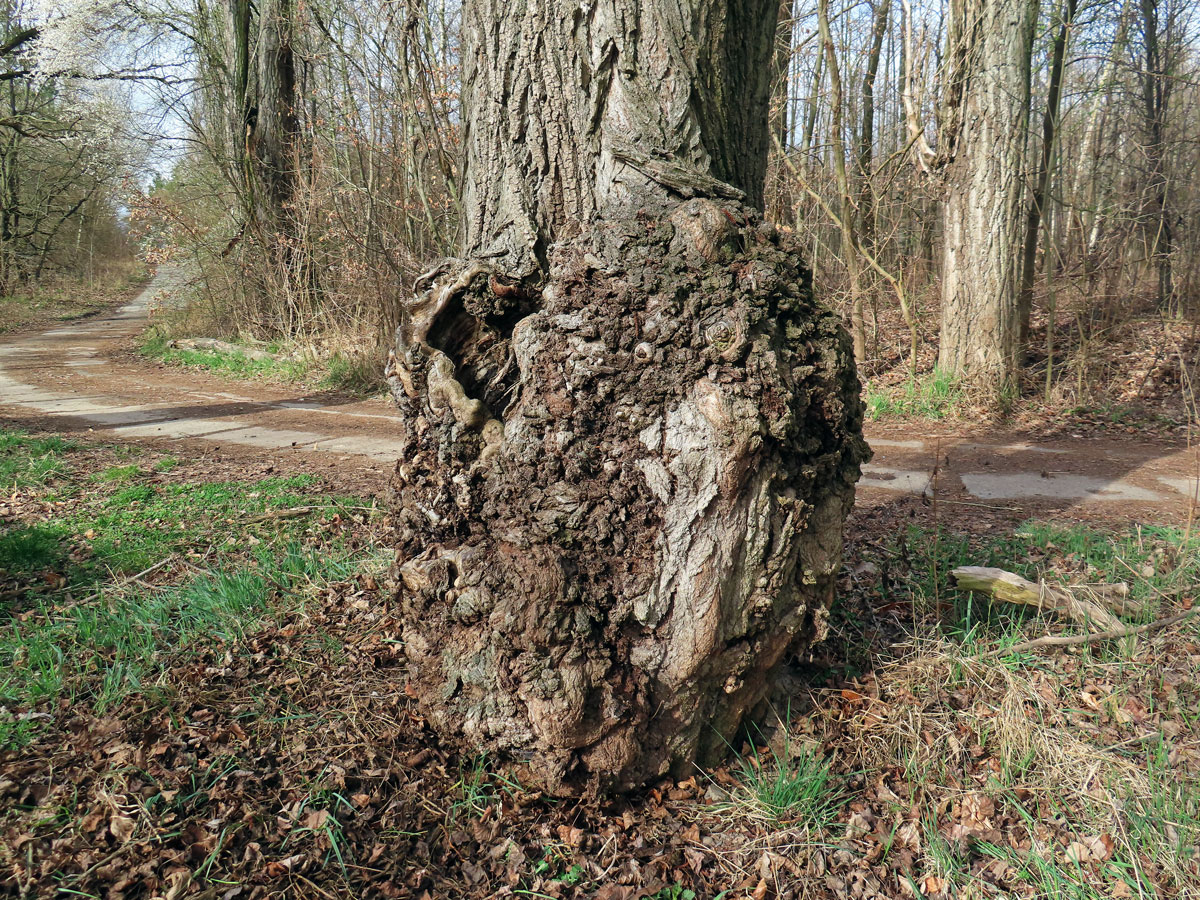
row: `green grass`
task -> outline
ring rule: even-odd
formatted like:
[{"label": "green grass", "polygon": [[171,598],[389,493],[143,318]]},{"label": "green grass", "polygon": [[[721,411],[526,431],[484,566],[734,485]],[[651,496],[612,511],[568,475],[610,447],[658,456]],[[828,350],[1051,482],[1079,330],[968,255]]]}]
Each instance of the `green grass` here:
[{"label": "green grass", "polygon": [[319,383],[321,387],[335,390],[339,390],[361,395],[365,395],[379,392],[383,388],[382,367],[375,357],[350,357],[336,352],[324,362],[325,372]]},{"label": "green grass", "polygon": [[[987,598],[952,588],[949,572],[962,565],[999,567],[1035,581],[1042,575],[1076,583],[1129,583],[1131,597],[1143,604],[1144,613],[1132,625],[1159,617],[1165,599],[1175,597],[1186,587],[1200,583],[1200,535],[1194,532],[1185,543],[1183,529],[1169,526],[1139,526],[1111,531],[1080,526],[1067,527],[1039,521],[1029,521],[1012,534],[976,540],[943,527],[910,526],[892,548],[891,555],[905,570],[905,578],[880,580],[879,591],[886,601],[916,604],[918,611],[936,607],[941,613],[945,635],[965,642],[1019,640],[1018,627],[1035,613],[1026,608],[993,603]],[[1049,564],[1046,574],[1035,560],[1046,560]]]},{"label": "green grass", "polygon": [[[270,520],[269,513],[303,506],[339,508],[362,503],[354,498],[313,496],[310,475],[256,480],[156,484],[153,474],[135,465],[110,467],[89,478],[71,474],[69,454],[81,448],[55,438],[35,439],[17,432],[0,432],[0,466],[14,475],[12,481],[55,502],[37,504],[38,517],[18,518],[0,527],[0,571],[16,588],[0,608],[0,706],[32,711],[54,701],[89,702],[102,711],[129,694],[157,686],[172,653],[201,641],[233,641],[278,611],[280,600],[295,606],[320,585],[350,576],[364,560],[335,539],[316,548],[305,540],[312,516]],[[0,717],[0,746],[24,743],[36,731],[37,722],[14,714]],[[159,587],[122,578],[159,565],[176,574]],[[52,474],[30,478],[31,463],[47,458],[59,463]]]},{"label": "green grass", "polygon": [[9,490],[36,485],[45,484],[64,473],[66,469],[65,457],[79,448],[75,442],[56,436],[36,438],[20,431],[1,431],[0,436],[0,487]]},{"label": "green grass", "polygon": [[347,859],[352,858],[352,849],[344,834],[342,821],[338,817],[354,816],[356,812],[354,805],[339,792],[324,785],[327,769],[321,772],[313,787],[299,805],[294,815],[296,822],[310,822],[293,829],[282,845],[285,849],[293,838],[309,833],[320,836],[328,848],[323,859],[323,865],[336,861],[344,878],[348,878]]},{"label": "green grass", "polygon": [[695,900],[696,896],[695,891],[684,887],[682,883],[676,882],[676,883],[660,889],[653,894],[647,896],[647,900]]},{"label": "green grass", "polygon": [[293,606],[320,585],[350,576],[362,561],[344,547],[307,550],[295,541],[287,543],[263,542],[248,561],[223,565],[164,588],[98,586],[94,594],[77,603],[61,603],[59,595],[38,596],[0,632],[0,703],[29,707],[64,697],[76,702],[85,698],[102,710],[126,695],[152,686],[163,670],[167,653],[199,641],[234,641],[274,612],[274,601],[284,597]]},{"label": "green grass", "polygon": [[490,807],[499,802],[500,793],[513,793],[522,789],[518,783],[498,773],[492,771],[486,754],[480,754],[471,758],[460,760],[458,777],[451,789],[454,798],[449,808],[448,818],[451,823],[465,819],[477,819]]},{"label": "green grass", "polygon": [[62,698],[91,701],[99,713],[128,694],[152,688],[164,670],[169,651],[182,649],[198,640],[232,642],[264,620],[271,610],[270,601],[279,594],[301,595],[305,586],[345,577],[353,570],[354,562],[345,552],[331,555],[306,553],[297,545],[262,551],[253,562],[239,568],[200,575],[177,586],[160,590],[103,591],[90,602],[62,605],[44,599],[7,626],[0,638],[0,703],[29,707]]},{"label": "green grass", "polygon": [[141,473],[140,466],[134,464],[123,466],[112,466],[102,472],[97,473],[92,476],[92,481],[105,482],[125,482],[129,481]]},{"label": "green grass", "polygon": [[1115,847],[1111,858],[1103,860],[1073,858],[1059,848],[1042,846],[1020,851],[982,842],[978,848],[981,855],[1002,861],[1010,867],[1007,881],[1021,883],[1026,889],[1023,895],[1042,900],[1103,900],[1115,896],[1154,898],[1159,896],[1153,885],[1141,876],[1138,865],[1131,861],[1120,846]]},{"label": "green grass", "polygon": [[263,378],[291,381],[302,380],[309,372],[310,366],[299,360],[277,358],[271,359],[255,359],[236,353],[225,353],[214,351],[170,348],[166,334],[152,327],[145,335],[138,349],[143,356],[160,360],[170,365],[193,367],[231,377],[246,379]]},{"label": "green grass", "polygon": [[[302,490],[312,484],[311,476],[275,477],[253,482],[228,482],[161,484],[129,481],[128,467],[120,467],[120,477],[108,477],[114,470],[105,470],[87,501],[48,521],[14,526],[0,536],[0,564],[7,565],[11,574],[28,578],[42,570],[58,565],[69,589],[91,588],[115,574],[133,574],[167,557],[211,542],[210,532],[218,528],[220,541],[228,537],[228,526],[271,512],[313,504],[314,497]],[[79,491],[68,485],[55,496],[79,498]],[[320,502],[333,505],[357,502],[346,498],[323,498]],[[281,534],[294,533],[296,526],[287,525]]]},{"label": "green grass", "polygon": [[742,786],[751,808],[774,825],[802,826],[815,832],[824,831],[834,822],[846,797],[834,782],[829,761],[805,748],[792,748],[785,723],[782,749],[769,748],[765,754],[749,734],[749,754],[736,753],[731,770]]},{"label": "green grass", "polygon": [[[160,360],[171,365],[195,367],[230,377],[246,379],[265,378],[281,381],[314,383],[316,387],[364,395],[380,392],[382,388],[382,368],[377,359],[371,356],[357,357],[335,352],[325,361],[297,358],[251,359],[238,353],[170,348],[165,332],[152,327],[143,337],[139,349],[143,356]],[[279,353],[279,344],[268,345],[268,352]]]},{"label": "green grass", "polygon": [[1155,849],[1168,860],[1192,857],[1200,853],[1200,784],[1194,776],[1171,764],[1170,745],[1164,741],[1156,741],[1146,754],[1146,774],[1150,792],[1144,797],[1127,796],[1125,809],[1130,825],[1130,833],[1135,842],[1153,857]]},{"label": "green grass", "polygon": [[865,390],[864,399],[868,418],[875,420],[894,418],[916,418],[941,419],[955,411],[964,403],[966,395],[961,385],[953,375],[936,369],[924,378],[910,379],[900,390],[878,391],[868,384]]}]

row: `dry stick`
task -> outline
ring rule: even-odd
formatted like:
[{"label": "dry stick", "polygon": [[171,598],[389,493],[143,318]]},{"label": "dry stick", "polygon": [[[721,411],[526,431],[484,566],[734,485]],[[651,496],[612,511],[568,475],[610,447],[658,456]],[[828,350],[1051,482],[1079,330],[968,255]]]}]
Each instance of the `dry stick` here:
[{"label": "dry stick", "polygon": [[954,569],[951,575],[959,589],[984,593],[1001,602],[1029,606],[1066,615],[1085,627],[1100,626],[1099,631],[1121,628],[1121,623],[1107,606],[1115,606],[1125,612],[1135,613],[1140,609],[1128,600],[1125,592],[1116,591],[1117,597],[1112,596],[1116,588],[1106,591],[1090,589],[1091,598],[1079,596],[1069,588],[1057,589],[1040,580],[1036,583],[1004,570],[988,567],[962,566]]},{"label": "dry stick", "polygon": [[378,507],[352,506],[334,502],[333,503],[295,507],[271,511],[243,520],[244,524],[254,524],[268,521],[297,518],[316,511],[332,509],[338,509],[349,515],[350,511],[371,512],[377,511]]},{"label": "dry stick", "polygon": [[975,502],[950,500],[943,498],[938,502],[945,504],[957,505],[988,509],[1012,512],[1024,512],[1023,507],[994,505]]},{"label": "dry stick", "polygon": [[1145,633],[1158,631],[1184,621],[1200,612],[1200,605],[1192,609],[1148,624],[1081,635],[1067,636],[1050,635],[1006,647],[997,648],[982,654],[977,654],[975,658],[987,658],[1015,653],[1046,646],[1060,647],[1073,646],[1107,640],[1113,640]]}]

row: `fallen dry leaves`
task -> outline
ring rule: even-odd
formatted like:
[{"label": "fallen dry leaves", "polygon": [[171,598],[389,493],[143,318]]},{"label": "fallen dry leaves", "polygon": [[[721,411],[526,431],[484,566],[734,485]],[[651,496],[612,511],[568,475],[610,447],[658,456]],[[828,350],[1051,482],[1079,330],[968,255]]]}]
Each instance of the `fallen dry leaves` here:
[{"label": "fallen dry leaves", "polygon": [[[49,721],[32,746],[0,755],[0,893],[23,897],[184,898],[544,898],[608,900],[711,898],[724,891],[726,900],[1033,897],[1019,862],[1035,852],[1084,871],[1105,897],[1138,896],[1106,869],[1118,856],[1129,861],[1118,815],[1100,816],[1079,806],[1083,797],[1107,803],[1105,766],[1144,767],[1147,734],[1174,738],[1173,770],[1193,778],[1200,770],[1195,709],[1200,707],[1200,653],[1194,632],[1165,633],[1144,644],[1137,666],[1091,665],[1082,653],[1047,655],[1028,668],[963,663],[939,645],[892,647],[904,639],[907,611],[893,610],[871,583],[845,586],[845,620],[822,658],[800,665],[776,705],[790,704],[793,741],[829,757],[848,798],[834,827],[820,834],[743,815],[728,801],[744,788],[726,767],[659,784],[641,794],[604,802],[554,802],[485,775],[472,810],[455,812],[473,763],[438,746],[413,708],[399,625],[391,615],[386,585],[365,575],[333,586],[302,608],[240,641],[177,655],[157,691],[133,697],[103,714],[65,702],[43,712]],[[1163,897],[1183,896],[1200,883],[1195,857],[1170,871],[1155,857],[1133,857],[1147,883]],[[919,500],[855,519],[852,554],[890,537]],[[867,660],[856,677],[836,674],[851,659]],[[849,635],[860,641],[858,651],[837,645]],[[1012,854],[1002,859],[983,851],[989,844]]]}]

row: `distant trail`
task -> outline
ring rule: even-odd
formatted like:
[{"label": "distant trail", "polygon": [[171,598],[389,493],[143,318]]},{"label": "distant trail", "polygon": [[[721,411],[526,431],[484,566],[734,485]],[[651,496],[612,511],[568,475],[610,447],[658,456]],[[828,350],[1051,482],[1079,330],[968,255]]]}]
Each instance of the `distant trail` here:
[{"label": "distant trail", "polygon": [[249,382],[232,382],[203,371],[161,365],[130,354],[132,339],[144,329],[152,300],[169,303],[171,293],[179,289],[181,280],[177,270],[164,268],[135,300],[114,312],[69,323],[41,333],[12,336],[0,341],[0,409],[27,418],[31,415],[55,430],[93,430],[101,436],[201,441],[265,450],[350,455],[390,464],[395,460],[400,425],[387,400],[346,401],[342,398],[296,392]]},{"label": "distant trail", "polygon": [[1064,509],[1087,516],[1153,523],[1186,520],[1197,492],[1196,468],[1200,461],[1200,450],[1188,449],[1179,442],[1079,436],[1033,442],[1011,435],[991,433],[968,434],[963,426],[919,423],[868,428],[868,439],[877,455],[865,467],[859,486],[859,501],[906,493],[939,499],[961,507],[955,516],[970,515],[966,507],[1034,515]]},{"label": "distant trail", "polygon": [[[394,463],[401,425],[387,399],[351,401],[333,394],[305,393],[250,382],[233,382],[203,371],[164,366],[131,353],[133,339],[144,329],[152,300],[168,303],[182,281],[177,270],[165,266],[136,300],[114,312],[69,323],[43,332],[0,338],[0,412],[57,431],[91,431],[100,437],[239,446],[250,450],[326,454],[381,470]],[[1087,514],[1146,521],[1179,520],[1187,516],[1195,484],[1196,453],[1171,442],[1084,437],[1028,444],[1003,434],[965,435],[962,427],[919,424],[867,427],[876,456],[865,468],[859,491],[860,502],[879,503],[903,494],[936,496],[952,505],[1033,513],[1069,509]]]}]

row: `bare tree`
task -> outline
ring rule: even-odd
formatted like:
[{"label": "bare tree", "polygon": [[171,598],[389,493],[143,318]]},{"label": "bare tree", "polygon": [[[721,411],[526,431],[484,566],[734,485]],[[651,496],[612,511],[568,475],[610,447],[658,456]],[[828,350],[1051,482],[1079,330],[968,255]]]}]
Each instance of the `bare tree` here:
[{"label": "bare tree", "polygon": [[1039,166],[1035,175],[1031,201],[1028,209],[1023,248],[1019,302],[1020,345],[1024,346],[1028,340],[1032,303],[1038,241],[1051,173],[1051,164],[1055,150],[1067,46],[1072,22],[1074,21],[1078,4],[1077,0],[1063,0],[1057,11],[1058,29],[1053,46],[1047,99],[1043,117],[1042,139]]},{"label": "bare tree", "polygon": [[[846,268],[851,309],[851,330],[855,359],[860,364],[866,359],[866,336],[856,220],[858,216],[847,170],[844,134],[844,103],[840,69],[829,23],[828,0],[818,0],[818,19],[820,35],[830,82],[830,139],[836,184],[840,202],[839,221],[842,257]],[[869,184],[869,179],[864,179],[864,184]]]},{"label": "bare tree", "polygon": [[[1157,275],[1157,301],[1160,308],[1167,309],[1173,299],[1172,254],[1174,231],[1169,202],[1166,141],[1167,119],[1173,85],[1172,58],[1174,49],[1172,21],[1175,5],[1164,0],[1140,0],[1142,17],[1141,76],[1141,91],[1143,107],[1144,151],[1147,170],[1142,215],[1148,259],[1152,261]],[[1167,21],[1161,21],[1160,12],[1165,7],[1168,12]]]}]

